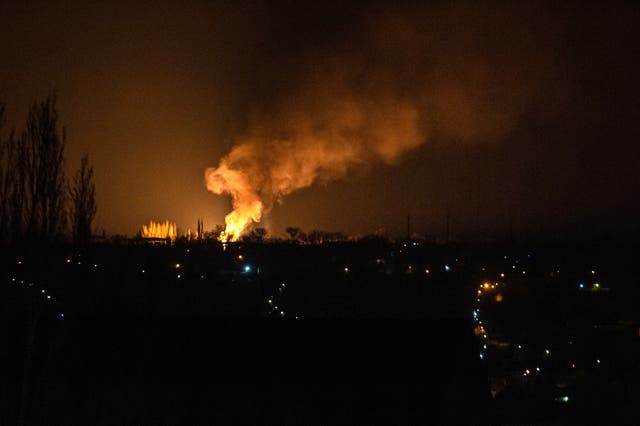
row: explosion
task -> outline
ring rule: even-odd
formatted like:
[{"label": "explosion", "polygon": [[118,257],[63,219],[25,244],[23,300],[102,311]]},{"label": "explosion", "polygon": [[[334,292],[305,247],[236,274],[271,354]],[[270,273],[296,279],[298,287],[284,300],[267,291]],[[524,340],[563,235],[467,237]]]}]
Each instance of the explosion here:
[{"label": "explosion", "polygon": [[165,223],[151,221],[149,225],[142,225],[141,236],[144,238],[161,238],[175,240],[177,237],[177,229],[176,224],[168,221],[163,222]]},{"label": "explosion", "polygon": [[250,221],[257,222],[261,220],[263,208],[263,204],[251,185],[247,173],[242,170],[237,170],[230,168],[228,163],[234,161],[229,159],[231,157],[241,149],[236,148],[226,159],[222,160],[220,166],[216,169],[207,168],[205,176],[207,185],[207,189],[216,194],[228,193],[232,195],[234,210],[225,216],[226,229],[219,235],[219,240],[223,242],[232,241],[237,241],[246,227],[249,225]]},{"label": "explosion", "polygon": [[233,210],[225,216],[226,229],[220,236],[221,241],[235,241],[286,195],[319,182],[327,182],[345,177],[353,168],[396,163],[403,155],[426,142],[427,136],[458,143],[501,141],[514,127],[518,118],[545,83],[553,66],[543,48],[523,51],[517,42],[503,50],[491,49],[478,34],[486,34],[488,28],[501,28],[494,36],[503,38],[503,34],[519,34],[523,42],[528,40],[530,21],[525,14],[521,20],[507,22],[494,15],[470,22],[453,8],[436,13],[428,26],[413,14],[374,8],[351,39],[345,40],[345,49],[339,47],[326,51],[314,50],[295,58],[296,67],[285,68],[279,63],[273,88],[284,88],[257,105],[243,133],[233,139],[234,144],[230,152],[221,159],[217,167],[205,169],[205,187],[214,194],[230,194]]},{"label": "explosion", "polygon": [[[316,180],[328,181],[342,177],[354,166],[376,160],[393,163],[402,152],[417,146],[424,140],[418,121],[418,112],[412,105],[401,100],[394,100],[385,104],[370,104],[363,99],[334,100],[329,108],[321,107],[304,115],[297,113],[295,119],[277,119],[290,124],[279,130],[280,135],[271,136],[269,132],[259,135],[251,135],[239,142],[228,155],[222,158],[217,168],[206,168],[205,177],[207,189],[216,194],[231,194],[233,211],[225,216],[226,229],[220,236],[221,241],[237,241],[250,224],[260,222],[264,212],[285,196],[299,189],[311,186]],[[294,112],[286,112],[287,117]]]}]

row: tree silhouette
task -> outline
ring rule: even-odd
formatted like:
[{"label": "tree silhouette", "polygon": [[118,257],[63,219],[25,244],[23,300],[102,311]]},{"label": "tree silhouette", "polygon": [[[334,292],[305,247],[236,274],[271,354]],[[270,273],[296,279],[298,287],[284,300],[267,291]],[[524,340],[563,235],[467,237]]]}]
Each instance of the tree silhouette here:
[{"label": "tree silhouette", "polygon": [[321,244],[325,241],[325,236],[324,232],[317,230],[312,230],[308,235],[308,240],[310,244]]},{"label": "tree silhouette", "polygon": [[301,229],[297,227],[287,227],[285,231],[289,236],[291,241],[298,241],[298,239],[301,233]]},{"label": "tree silhouette", "polygon": [[34,102],[29,111],[25,130],[22,135],[22,143],[26,153],[25,158],[26,184],[25,197],[26,229],[27,235],[31,241],[50,243],[58,240],[64,231],[66,223],[65,205],[66,191],[65,179],[63,167],[64,151],[66,140],[66,132],[63,127],[61,135],[58,129],[58,114],[56,108],[56,95],[49,95],[43,102]]},{"label": "tree silhouette", "polygon": [[11,245],[26,243],[57,243],[68,231],[68,218],[71,218],[72,234],[76,242],[87,242],[91,235],[91,224],[96,214],[95,191],[92,179],[93,171],[89,166],[86,157],[82,159],[80,169],[74,180],[72,189],[68,187],[64,172],[64,150],[66,142],[66,133],[64,127],[60,130],[58,126],[58,113],[56,107],[56,97],[53,93],[41,101],[34,102],[30,107],[24,129],[18,138],[12,130],[7,137],[3,132],[5,124],[5,105],[0,103],[0,244]]},{"label": "tree silhouette", "polygon": [[225,226],[223,225],[217,224],[212,231],[208,232],[207,234],[207,238],[218,240],[220,236],[225,230]]},{"label": "tree silhouette", "polygon": [[243,237],[243,241],[255,243],[260,243],[264,242],[265,239],[267,234],[267,230],[264,228],[259,227],[252,230],[250,233]]},{"label": "tree silhouette", "polygon": [[69,188],[69,193],[71,201],[71,213],[72,235],[74,242],[79,245],[84,245],[90,243],[92,232],[92,223],[95,217],[97,210],[97,205],[95,199],[95,186],[93,180],[93,168],[89,166],[88,156],[82,156],[80,167],[76,173]]},{"label": "tree silhouette", "polygon": [[[16,138],[13,129],[7,137],[3,137],[0,133],[0,243],[12,244],[21,240],[24,232],[26,179],[26,148],[23,138]],[[0,132],[5,124],[5,107],[3,103],[0,107]]]}]

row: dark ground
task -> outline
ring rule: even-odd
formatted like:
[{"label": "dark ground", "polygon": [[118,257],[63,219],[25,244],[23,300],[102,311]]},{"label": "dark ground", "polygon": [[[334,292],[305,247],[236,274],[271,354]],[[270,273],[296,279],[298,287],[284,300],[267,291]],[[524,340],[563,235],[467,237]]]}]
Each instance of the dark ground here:
[{"label": "dark ground", "polygon": [[[474,336],[471,316],[480,265],[500,266],[491,262],[505,247],[476,248],[389,245],[372,242],[318,246],[272,245],[234,245],[223,251],[219,245],[133,246],[95,246],[86,250],[60,249],[38,253],[11,251],[3,255],[2,314],[3,378],[0,397],[0,424],[490,424],[505,421],[550,423],[563,418],[574,424],[590,420],[575,413],[568,417],[551,410],[530,409],[506,415],[489,393],[488,370],[495,367],[478,358],[480,342]],[[560,258],[575,265],[592,264],[593,258],[626,266],[610,251],[608,256],[589,250]],[[494,314],[503,323],[517,316],[504,309]],[[638,281],[629,278],[624,299],[633,295]],[[552,260],[566,251],[566,247],[545,250]],[[637,343],[627,346],[627,358],[634,359]],[[605,418],[612,405],[602,407],[597,418]],[[625,385],[633,389],[638,377],[630,377]],[[636,394],[628,390],[622,398]],[[508,406],[519,407],[517,400]]]}]

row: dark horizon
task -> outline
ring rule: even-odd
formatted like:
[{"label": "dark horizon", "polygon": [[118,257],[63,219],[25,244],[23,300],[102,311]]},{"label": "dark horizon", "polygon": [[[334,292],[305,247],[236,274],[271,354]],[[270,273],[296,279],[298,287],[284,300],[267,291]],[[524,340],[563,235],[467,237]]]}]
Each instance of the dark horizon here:
[{"label": "dark horizon", "polygon": [[[422,235],[444,236],[446,215],[451,217],[451,237],[463,240],[506,238],[545,239],[637,238],[640,181],[637,177],[639,104],[637,100],[639,61],[636,46],[640,5],[620,2],[612,4],[490,3],[481,7],[470,3],[419,5],[409,1],[396,6],[373,1],[350,4],[267,2],[248,2],[234,5],[194,3],[184,5],[130,4],[101,5],[4,2],[0,7],[0,56],[6,65],[0,69],[0,102],[7,104],[8,130],[22,131],[29,104],[56,90],[61,124],[67,128],[67,176],[71,176],[85,152],[94,167],[98,208],[96,231],[132,235],[151,220],[172,220],[184,231],[202,218],[207,229],[222,223],[231,206],[228,195],[214,196],[205,187],[203,171],[216,165],[238,143],[251,137],[276,138],[291,132],[290,122],[299,114],[304,120],[336,105],[344,97],[374,117],[370,124],[395,114],[405,100],[418,114],[415,134],[403,134],[405,148],[388,157],[369,156],[370,141],[381,136],[393,139],[396,133],[357,128],[354,139],[362,139],[363,146],[344,172],[319,175],[315,183],[283,197],[260,189],[268,211],[259,225],[279,236],[287,226],[360,234],[406,235],[406,214],[412,216],[412,230]],[[319,124],[331,135],[335,125]],[[278,158],[259,164],[261,172]]]}]

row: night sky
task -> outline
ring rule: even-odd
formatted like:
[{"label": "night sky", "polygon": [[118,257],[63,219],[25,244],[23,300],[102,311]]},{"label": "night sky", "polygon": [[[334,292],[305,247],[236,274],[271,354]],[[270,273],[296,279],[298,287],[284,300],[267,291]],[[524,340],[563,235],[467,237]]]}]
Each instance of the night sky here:
[{"label": "night sky", "polygon": [[[283,152],[270,149],[273,138],[291,138],[295,150],[298,122],[306,122],[323,135],[345,130],[333,122],[343,115],[330,113],[346,99],[365,115],[364,124],[350,136],[361,145],[342,171],[322,172],[313,184],[281,197],[261,192],[267,211],[262,223],[275,235],[290,225],[352,234],[382,232],[392,236],[404,233],[406,216],[411,213],[414,232],[441,236],[449,213],[453,235],[463,238],[588,236],[637,234],[640,210],[638,173],[639,147],[640,4],[618,3],[445,3],[427,6],[417,3],[293,2],[240,3],[161,2],[1,2],[0,7],[0,101],[7,104],[10,125],[21,129],[30,103],[56,89],[61,118],[67,129],[67,165],[70,174],[86,152],[94,166],[99,209],[96,227],[111,233],[133,233],[150,220],[174,220],[184,231],[202,217],[207,228],[222,224],[231,207],[230,196],[207,192],[203,175],[242,141],[259,139],[258,167],[271,167]],[[398,109],[401,104],[417,114],[413,131],[384,124]],[[385,143],[387,137],[405,146],[392,155],[368,153],[370,138]]]}]

